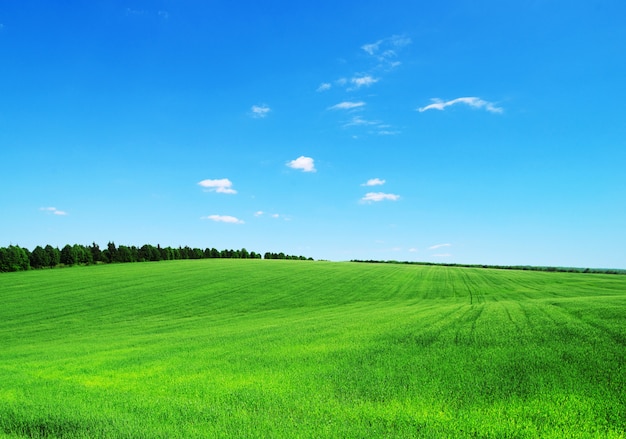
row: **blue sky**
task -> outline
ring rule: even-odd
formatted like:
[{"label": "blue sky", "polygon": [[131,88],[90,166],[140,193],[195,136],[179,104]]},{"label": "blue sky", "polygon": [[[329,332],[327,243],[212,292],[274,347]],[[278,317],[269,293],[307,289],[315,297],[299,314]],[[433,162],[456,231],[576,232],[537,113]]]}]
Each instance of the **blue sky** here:
[{"label": "blue sky", "polygon": [[372,259],[498,264],[518,264],[626,268],[626,3],[620,0],[507,2],[479,0],[432,2],[387,1],[333,2],[267,2],[187,1],[81,1],[69,2],[0,0],[0,161],[2,165],[0,201],[0,246],[82,243],[208,247],[276,251],[333,260]]}]

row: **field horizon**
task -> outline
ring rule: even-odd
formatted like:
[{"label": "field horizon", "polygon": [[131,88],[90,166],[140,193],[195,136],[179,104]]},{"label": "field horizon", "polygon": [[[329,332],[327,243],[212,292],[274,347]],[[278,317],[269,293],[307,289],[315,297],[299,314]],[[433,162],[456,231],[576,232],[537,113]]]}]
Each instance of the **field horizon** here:
[{"label": "field horizon", "polygon": [[98,437],[458,437],[529,438],[596,437],[623,438],[626,430],[626,330],[623,324],[626,307],[626,277],[606,274],[563,273],[407,264],[357,264],[348,262],[230,259],[204,259],[99,265],[1,274],[0,282],[0,436],[77,438]]}]

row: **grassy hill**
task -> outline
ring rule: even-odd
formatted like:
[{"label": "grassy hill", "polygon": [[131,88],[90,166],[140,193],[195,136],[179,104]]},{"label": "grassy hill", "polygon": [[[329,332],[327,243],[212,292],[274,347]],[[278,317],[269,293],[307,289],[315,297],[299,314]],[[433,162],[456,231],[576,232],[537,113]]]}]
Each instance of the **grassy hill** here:
[{"label": "grassy hill", "polygon": [[0,437],[125,438],[220,437],[318,438],[323,437],[507,437],[513,438],[626,437],[626,277],[594,274],[533,272],[433,266],[288,261],[282,260],[205,260],[111,265],[0,274]]}]

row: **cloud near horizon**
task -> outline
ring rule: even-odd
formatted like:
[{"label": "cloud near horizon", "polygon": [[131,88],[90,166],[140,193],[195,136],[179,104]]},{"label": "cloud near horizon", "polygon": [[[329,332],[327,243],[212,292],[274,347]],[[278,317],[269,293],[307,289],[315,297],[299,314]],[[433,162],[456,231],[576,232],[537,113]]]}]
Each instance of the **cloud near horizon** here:
[{"label": "cloud near horizon", "polygon": [[458,104],[464,104],[476,109],[484,109],[489,112],[494,113],[502,113],[504,110],[500,107],[496,107],[494,103],[483,100],[477,97],[462,97],[447,101],[436,98],[431,99],[433,103],[423,107],[418,108],[417,111],[422,112],[435,109],[436,110],[442,111],[446,108]]},{"label": "cloud near horizon", "polygon": [[39,210],[47,212],[55,215],[62,216],[67,216],[68,214],[67,212],[60,210],[54,207],[43,207],[39,209]]},{"label": "cloud near horizon", "polygon": [[398,195],[389,193],[377,192],[369,192],[360,201],[367,203],[375,202],[379,202],[385,200],[397,201],[401,197]]},{"label": "cloud near horizon", "polygon": [[215,222],[220,222],[236,224],[242,224],[245,222],[233,216],[225,215],[210,215],[208,216],[203,217],[200,219],[207,220],[211,220]]},{"label": "cloud near horizon", "polygon": [[287,166],[293,169],[298,169],[304,172],[316,172],[314,164],[314,159],[309,157],[301,156],[296,159],[287,162]]},{"label": "cloud near horizon", "polygon": [[225,178],[223,179],[208,179],[198,182],[198,186],[199,185],[203,187],[209,191],[214,191],[218,193],[231,194],[235,194],[238,192],[232,188],[232,183],[229,179]]},{"label": "cloud near horizon", "polygon": [[433,250],[444,247],[450,247],[453,245],[449,243],[442,243],[444,244],[439,244],[433,245],[429,247],[429,250]]}]

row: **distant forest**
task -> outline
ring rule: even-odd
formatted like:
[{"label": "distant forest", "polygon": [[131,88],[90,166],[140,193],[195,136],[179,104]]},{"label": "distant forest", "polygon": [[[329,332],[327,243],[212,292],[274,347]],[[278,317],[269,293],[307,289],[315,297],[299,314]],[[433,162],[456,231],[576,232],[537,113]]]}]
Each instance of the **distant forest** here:
[{"label": "distant forest", "polygon": [[14,245],[7,247],[0,247],[0,272],[11,272],[35,269],[52,268],[62,266],[85,265],[109,263],[120,263],[191,259],[228,258],[245,259],[276,259],[303,260],[314,260],[303,256],[286,255],[283,251],[279,253],[267,252],[263,254],[247,250],[243,248],[239,250],[218,250],[214,248],[207,248],[203,250],[199,248],[181,247],[176,248],[155,246],[147,244],[141,247],[120,245],[116,246],[114,242],[108,242],[106,249],[101,249],[98,244],[94,243],[90,246],[75,244],[65,246],[61,249],[48,245],[44,247],[38,246],[31,251],[26,248]]},{"label": "distant forest", "polygon": [[538,266],[506,265],[494,265],[472,264],[446,263],[416,262],[389,260],[385,261],[379,260],[358,260],[354,259],[349,262],[368,263],[408,264],[417,265],[431,265],[456,267],[477,268],[503,269],[512,270],[524,270],[535,271],[558,272],[581,273],[614,274],[626,275],[626,269],[585,268],[569,267]]}]

